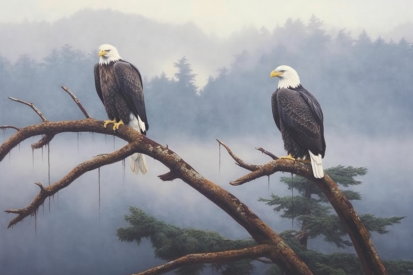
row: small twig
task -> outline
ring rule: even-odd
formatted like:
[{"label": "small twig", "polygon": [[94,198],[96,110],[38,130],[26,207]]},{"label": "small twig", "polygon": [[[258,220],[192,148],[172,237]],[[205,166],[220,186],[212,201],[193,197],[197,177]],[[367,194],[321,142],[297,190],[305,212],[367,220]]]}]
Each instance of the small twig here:
[{"label": "small twig", "polygon": [[264,154],[268,155],[269,156],[274,160],[278,159],[278,157],[271,153],[272,152],[267,151],[261,147],[257,148],[254,148],[257,150],[263,153]]},{"label": "small twig", "polygon": [[0,126],[0,129],[16,129],[14,130],[18,131],[21,129],[17,127],[12,125],[3,125],[5,126]]},{"label": "small twig", "polygon": [[79,100],[67,87],[63,86],[60,87],[69,94],[81,110],[85,116],[86,118],[90,118],[90,116]]},{"label": "small twig", "polygon": [[168,171],[170,172],[157,176],[163,181],[173,181],[175,179],[179,178],[179,176],[176,172],[172,171]]},{"label": "small twig", "polygon": [[32,108],[39,116],[43,121],[43,122],[47,122],[47,120],[40,110],[32,103],[28,102],[18,99],[11,97],[7,97],[10,99],[16,102],[18,102],[26,105]]},{"label": "small twig", "polygon": [[227,151],[232,158],[236,161],[236,165],[237,165],[250,171],[254,171],[260,169],[260,165],[252,165],[247,163],[240,158],[232,152],[232,150],[224,143],[218,139],[216,139],[218,143],[222,145]]},{"label": "small twig", "polygon": [[244,259],[248,259],[252,258],[265,256],[271,250],[271,246],[267,244],[263,244],[252,247],[235,250],[231,250],[220,252],[202,253],[194,254],[190,254],[153,268],[147,270],[133,275],[149,275],[162,274],[176,269],[180,267],[189,265],[205,263],[216,263],[229,262]]},{"label": "small twig", "polygon": [[40,140],[35,143],[34,143],[31,145],[32,149],[37,149],[41,148],[46,145],[50,143],[50,141],[54,138],[55,134],[45,134]]},{"label": "small twig", "polygon": [[41,191],[42,192],[46,192],[46,191],[42,184],[40,183],[35,183],[38,187],[39,185],[39,187]]}]

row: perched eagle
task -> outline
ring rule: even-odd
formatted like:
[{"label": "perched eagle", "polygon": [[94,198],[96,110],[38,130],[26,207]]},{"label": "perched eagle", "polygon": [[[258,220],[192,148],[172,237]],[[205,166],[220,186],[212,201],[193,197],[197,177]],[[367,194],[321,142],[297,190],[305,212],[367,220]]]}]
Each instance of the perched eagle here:
[{"label": "perched eagle", "polygon": [[289,155],[281,158],[294,160],[300,158],[306,162],[311,162],[313,173],[315,178],[324,178],[324,173],[322,163],[322,159],[325,154],[326,146],[324,137],[323,118],[322,110],[316,98],[301,85],[299,77],[296,71],[292,68],[288,66],[283,65],[276,68],[270,75],[272,77],[279,77],[278,89],[273,93],[271,101],[273,116],[276,124],[282,135],[285,149]]},{"label": "perched eagle", "polygon": [[[146,134],[149,128],[148,120],[146,115],[143,88],[141,76],[139,70],[129,62],[122,60],[116,48],[112,45],[104,44],[99,47],[99,62],[94,67],[95,85],[97,93],[103,103],[109,119],[105,121],[103,126],[106,128],[107,124],[114,123],[113,130],[117,130],[121,125],[125,124],[142,134]],[[144,175],[148,170],[146,160],[144,155],[135,152],[130,159],[130,168],[136,175],[141,171]]]}]

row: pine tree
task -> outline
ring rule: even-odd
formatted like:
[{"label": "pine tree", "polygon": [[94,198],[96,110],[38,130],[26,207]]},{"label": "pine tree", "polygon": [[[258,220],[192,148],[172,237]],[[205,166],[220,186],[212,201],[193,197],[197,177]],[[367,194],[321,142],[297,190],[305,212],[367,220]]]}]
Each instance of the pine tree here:
[{"label": "pine tree", "polygon": [[181,89],[185,92],[189,92],[195,95],[197,88],[195,84],[195,80],[196,74],[194,74],[193,75],[191,66],[186,57],[185,56],[181,58],[181,59],[174,63],[174,67],[175,67],[179,70],[175,73],[175,77],[178,79],[177,83]]},{"label": "pine tree", "polygon": [[[254,245],[255,241],[251,239],[241,240],[230,240],[222,236],[217,232],[194,229],[184,229],[159,221],[153,217],[149,216],[143,211],[134,207],[130,207],[131,215],[125,216],[125,220],[130,223],[131,227],[121,228],[117,229],[117,235],[121,241],[130,242],[135,242],[139,245],[143,238],[147,238],[151,241],[154,251],[156,257],[169,261],[188,254],[197,253],[222,251],[232,249],[238,249],[248,247]],[[210,265],[213,270],[221,272],[221,274],[235,274],[246,275],[250,274],[253,270],[252,260],[244,260],[236,262]],[[177,270],[177,274],[192,274],[196,275],[202,273],[200,272],[208,266],[204,264],[194,266],[184,267]]]},{"label": "pine tree", "polygon": [[[281,217],[291,219],[296,219],[299,226],[299,230],[291,230],[283,232],[283,237],[296,253],[302,257],[315,274],[335,274],[339,275],[344,274],[363,274],[359,261],[355,255],[347,253],[342,253],[324,254],[309,250],[308,245],[309,240],[322,236],[326,242],[332,243],[338,248],[343,248],[353,246],[348,239],[346,231],[343,225],[329,204],[327,199],[319,188],[310,181],[301,177],[296,176],[292,177],[282,177],[281,182],[286,184],[290,190],[294,188],[295,197],[290,196],[282,197],[272,194],[270,199],[266,199],[260,198],[259,201],[265,202],[268,206],[273,206],[274,211],[282,212]],[[355,178],[367,174],[367,169],[362,167],[351,167],[337,166],[326,169],[326,173],[341,186],[341,188],[349,200],[361,200],[361,195],[357,192],[347,189],[342,189],[352,186],[359,185],[363,183]],[[384,234],[388,232],[386,227],[400,222],[405,217],[395,217],[384,218],[376,217],[371,214],[361,214],[360,218],[369,232],[376,232],[380,234]],[[389,274],[410,274],[409,270],[413,269],[413,262],[408,261],[407,265],[404,261],[384,261],[386,266],[392,267],[388,269]],[[268,274],[282,274],[280,270],[276,267],[272,267]]]},{"label": "pine tree", "polygon": [[[289,196],[283,197],[272,195],[270,199],[258,199],[273,207],[276,212],[283,212],[281,216],[288,219],[295,218],[299,224],[299,230],[291,230],[283,231],[280,235],[284,240],[310,268],[314,274],[323,275],[362,275],[363,271],[356,254],[339,252],[326,254],[308,249],[308,242],[316,237],[323,236],[325,241],[335,244],[339,248],[348,247],[352,245],[342,224],[335,214],[324,195],[315,184],[301,177],[282,177],[281,182],[285,183],[289,189],[294,188],[296,194],[293,198]],[[142,210],[130,207],[131,214],[124,217],[131,226],[118,229],[117,234],[121,241],[140,243],[143,238],[148,238],[154,248],[155,257],[170,261],[182,256],[193,253],[212,252],[249,247],[256,244],[253,239],[239,240],[230,240],[213,231],[205,231],[197,229],[185,229],[159,221],[148,215]],[[204,264],[178,269],[177,274],[200,274],[205,268],[210,267],[219,274],[243,274],[248,275],[254,273],[254,259],[250,259],[236,262],[210,265]],[[362,183],[355,178],[366,174],[367,169],[361,168],[337,166],[325,170],[344,189]],[[359,216],[369,232],[384,234],[388,232],[386,227],[400,222],[404,217],[379,218],[369,214]],[[388,275],[409,275],[413,268],[413,261],[395,260],[384,261]],[[348,189],[344,191],[349,200],[361,200],[360,193]],[[276,264],[271,264],[267,271],[267,275],[284,275]]]}]

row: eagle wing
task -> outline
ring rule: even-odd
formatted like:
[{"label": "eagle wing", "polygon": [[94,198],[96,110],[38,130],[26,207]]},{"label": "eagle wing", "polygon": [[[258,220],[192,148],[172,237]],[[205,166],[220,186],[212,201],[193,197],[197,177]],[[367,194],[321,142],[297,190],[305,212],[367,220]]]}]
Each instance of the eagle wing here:
[{"label": "eagle wing", "polygon": [[120,89],[121,94],[125,100],[131,112],[137,117],[139,116],[140,118],[145,124],[146,132],[149,128],[149,126],[147,118],[146,113],[144,98],[142,81],[141,76],[139,70],[135,66],[128,62],[121,60],[114,64],[114,72],[116,81]]},{"label": "eagle wing", "polygon": [[277,95],[277,104],[279,119],[285,129],[290,132],[292,138],[303,147],[309,150],[314,154],[320,154],[324,157],[325,147],[323,123],[323,114],[320,106],[316,99],[307,90],[298,91],[291,89],[279,89]]},{"label": "eagle wing", "polygon": [[103,98],[100,82],[99,65],[100,64],[95,64],[94,69],[95,85],[97,93],[102,102],[103,103],[104,103]]},{"label": "eagle wing", "polygon": [[281,130],[280,125],[280,118],[278,109],[277,94],[278,90],[276,90],[272,95],[271,99],[272,111],[274,120],[278,129]]}]

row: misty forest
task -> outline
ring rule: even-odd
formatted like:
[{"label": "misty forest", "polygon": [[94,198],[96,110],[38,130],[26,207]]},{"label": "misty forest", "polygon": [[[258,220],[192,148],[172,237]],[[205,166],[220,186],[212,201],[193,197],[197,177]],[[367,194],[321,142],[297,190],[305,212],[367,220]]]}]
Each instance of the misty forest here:
[{"label": "misty forest", "polygon": [[[53,24],[44,23],[0,24],[0,34],[5,38],[17,31],[37,34],[40,39],[29,35],[20,41],[27,47],[18,57],[0,52],[0,155],[0,210],[25,209],[43,190],[33,183],[48,187],[59,181],[81,163],[90,164],[90,169],[41,203],[38,209],[9,228],[8,224],[20,213],[2,213],[0,219],[0,274],[135,274],[193,253],[218,253],[229,250],[240,252],[237,257],[214,261],[179,266],[168,274],[287,274],[302,267],[290,268],[299,260],[308,270],[298,274],[369,274],[365,266],[369,261],[360,256],[361,247],[354,248],[353,237],[323,188],[324,181],[312,181],[303,164],[292,164],[285,160],[272,161],[270,152],[278,156],[285,155],[281,135],[272,118],[270,99],[279,82],[270,78],[270,72],[279,65],[286,64],[296,69],[303,85],[317,98],[323,108],[325,134],[327,146],[324,167],[332,182],[336,182],[357,213],[366,230],[363,238],[371,239],[386,269],[382,274],[413,274],[413,239],[411,167],[413,120],[413,44],[404,38],[398,41],[370,37],[365,30],[356,36],[344,28],[333,33],[324,29],[322,20],[314,16],[307,22],[292,18],[272,29],[246,29],[225,40],[207,36],[192,25],[165,27],[142,17],[107,11],[83,11]],[[93,67],[98,61],[97,46],[108,42],[117,47],[122,58],[135,64],[141,70],[149,128],[147,138],[139,137],[142,145],[132,141],[136,135],[122,126],[118,134],[98,126],[108,116],[95,90]],[[237,216],[219,202],[207,200],[203,189],[211,182],[216,184],[220,194],[231,194],[265,223],[287,244],[296,258],[287,264],[275,256],[266,257],[269,244],[259,242],[262,228],[250,228],[249,218]],[[90,30],[97,27],[85,25],[81,35],[75,36],[85,18],[100,19],[103,15],[120,24],[127,22],[141,26],[143,37],[131,38],[124,34],[114,34],[110,41],[102,41],[102,37],[91,37],[92,45],[84,46]],[[50,122],[69,121],[41,134],[51,139],[35,150],[30,146],[43,138],[37,133],[6,152],[7,141],[26,126],[47,124],[29,107],[12,101],[9,97],[33,103]],[[149,173],[136,176],[129,169],[129,156],[134,148],[148,155]],[[191,183],[191,176],[174,174],[174,169],[183,161],[206,182],[202,187]],[[257,173],[258,166],[274,169],[272,175],[262,174],[254,180],[238,186],[230,185],[249,173]],[[71,40],[57,35],[62,44],[44,40],[48,50],[42,49],[42,34],[62,30]],[[89,121],[61,86],[65,86],[74,93],[93,120]],[[171,53],[161,63],[153,48],[164,54],[163,36],[170,40]],[[250,246],[257,250],[248,257],[241,253]],[[168,157],[172,149],[180,158],[176,162]],[[228,60],[226,64],[217,62],[211,65],[217,59]],[[168,67],[173,67],[173,74],[166,73]],[[121,51],[126,46],[134,51]],[[161,152],[147,148],[163,148]],[[145,73],[145,67],[154,74]]]}]

